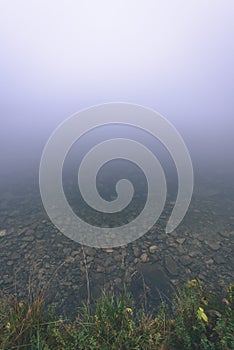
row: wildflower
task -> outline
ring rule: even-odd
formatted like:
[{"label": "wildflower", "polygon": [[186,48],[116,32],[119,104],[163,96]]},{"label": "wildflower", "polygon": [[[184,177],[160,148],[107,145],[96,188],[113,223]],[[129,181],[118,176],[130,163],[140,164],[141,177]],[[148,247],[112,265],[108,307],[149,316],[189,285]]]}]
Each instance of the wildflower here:
[{"label": "wildflower", "polygon": [[187,285],[190,287],[195,287],[197,284],[197,280],[194,279],[189,281],[188,280]]},{"label": "wildflower", "polygon": [[197,312],[197,316],[199,320],[202,320],[207,323],[208,322],[208,318],[204,311],[205,310],[201,307],[200,306]]},{"label": "wildflower", "polygon": [[5,327],[7,328],[5,329],[10,329],[11,326],[12,325],[8,322]]},{"label": "wildflower", "polygon": [[127,309],[126,307],[126,310],[127,312],[132,314],[133,312],[133,310],[132,309],[128,307]]}]

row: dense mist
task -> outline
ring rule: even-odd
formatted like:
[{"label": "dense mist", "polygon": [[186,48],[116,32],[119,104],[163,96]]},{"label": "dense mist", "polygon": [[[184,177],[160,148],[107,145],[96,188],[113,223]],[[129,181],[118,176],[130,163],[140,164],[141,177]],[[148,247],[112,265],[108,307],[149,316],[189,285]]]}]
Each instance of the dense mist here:
[{"label": "dense mist", "polygon": [[[173,124],[181,134],[190,152],[196,171],[201,172],[203,168],[225,173],[233,173],[234,163],[233,157],[234,103],[233,95],[234,87],[234,65],[233,23],[234,5],[232,1],[190,1],[151,1],[134,1],[111,3],[107,1],[96,2],[70,1],[66,3],[59,1],[44,1],[11,3],[4,1],[0,3],[0,69],[1,161],[1,174],[7,175],[28,172],[31,167],[37,171],[43,147],[56,127],[70,116],[80,110],[98,104],[116,101],[129,102],[142,105],[156,110]],[[108,136],[112,138],[112,131],[108,130]],[[134,137],[134,131],[130,131],[131,137]],[[146,144],[148,135],[144,135]]]}]

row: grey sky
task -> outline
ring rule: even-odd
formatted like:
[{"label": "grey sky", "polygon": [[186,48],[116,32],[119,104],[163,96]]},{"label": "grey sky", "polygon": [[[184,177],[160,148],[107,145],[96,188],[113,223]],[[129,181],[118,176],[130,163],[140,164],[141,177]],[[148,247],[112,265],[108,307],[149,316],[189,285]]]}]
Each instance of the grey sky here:
[{"label": "grey sky", "polygon": [[0,1],[0,76],[1,154],[3,158],[3,164],[11,165],[24,159],[33,158],[34,153],[39,153],[50,134],[59,123],[82,108],[105,102],[124,101],[141,104],[155,109],[176,126],[194,153],[210,159],[227,159],[232,162],[234,119],[234,42],[233,38],[234,26],[234,2],[230,0],[219,1],[215,0],[136,1],[88,1],[34,0],[9,1],[4,0]]}]

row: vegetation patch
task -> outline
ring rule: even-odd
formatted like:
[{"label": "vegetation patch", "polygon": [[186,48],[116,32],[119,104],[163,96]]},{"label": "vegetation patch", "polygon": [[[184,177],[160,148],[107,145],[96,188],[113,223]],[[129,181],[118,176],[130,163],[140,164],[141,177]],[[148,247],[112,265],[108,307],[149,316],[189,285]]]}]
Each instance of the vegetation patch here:
[{"label": "vegetation patch", "polygon": [[226,297],[221,300],[221,297],[205,288],[199,280],[192,280],[182,287],[177,289],[170,303],[163,301],[157,311],[156,318],[143,309],[137,310],[134,306],[134,301],[131,295],[127,294],[117,295],[113,293],[103,293],[101,298],[93,305],[87,304],[77,310],[77,316],[74,321],[56,316],[54,306],[45,308],[43,296],[31,297],[27,302],[16,299],[18,297],[2,296],[0,300],[0,350],[16,349],[45,350],[55,349],[64,350],[98,350],[116,350],[187,349],[218,349],[223,350],[234,349],[234,285],[230,285],[227,289]]}]

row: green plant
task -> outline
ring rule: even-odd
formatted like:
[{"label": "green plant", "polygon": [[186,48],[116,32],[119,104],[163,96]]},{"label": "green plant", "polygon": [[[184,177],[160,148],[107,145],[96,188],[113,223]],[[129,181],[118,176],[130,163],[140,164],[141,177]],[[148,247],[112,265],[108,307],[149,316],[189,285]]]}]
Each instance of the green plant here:
[{"label": "green plant", "polygon": [[19,349],[23,348],[38,349],[46,349],[44,344],[43,337],[46,337],[46,328],[48,324],[55,321],[55,316],[45,311],[43,298],[38,295],[35,299],[27,302],[19,301],[15,298],[9,297],[2,297],[0,303],[0,347],[2,350],[9,349]]},{"label": "green plant", "polygon": [[201,282],[197,280],[193,280],[177,290],[176,294],[172,299],[172,307],[163,300],[157,311],[157,316],[153,317],[143,309],[137,311],[132,298],[129,294],[116,295],[112,293],[103,293],[101,298],[93,305],[87,304],[78,309],[76,321],[55,317],[54,307],[46,308],[42,296],[38,295],[26,302],[18,301],[16,297],[0,297],[0,350],[22,349],[31,350],[92,350],[96,349],[107,350],[170,350],[182,349],[221,350],[234,350],[234,284],[228,288],[226,297],[221,300],[218,295],[205,289]]}]

